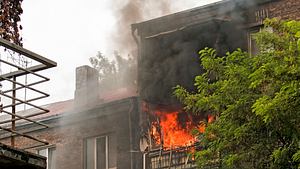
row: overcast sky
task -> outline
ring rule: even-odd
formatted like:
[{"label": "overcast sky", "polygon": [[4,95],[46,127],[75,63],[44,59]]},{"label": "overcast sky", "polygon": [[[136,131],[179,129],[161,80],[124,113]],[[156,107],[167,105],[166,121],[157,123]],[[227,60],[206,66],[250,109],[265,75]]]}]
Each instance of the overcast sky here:
[{"label": "overcast sky", "polygon": [[[21,23],[23,27],[22,34],[24,47],[55,61],[58,63],[58,67],[43,73],[51,78],[51,82],[47,82],[47,85],[42,86],[47,92],[51,94],[50,98],[42,103],[46,103],[65,100],[73,98],[75,87],[75,68],[79,66],[89,64],[88,58],[96,55],[97,51],[102,51],[106,56],[111,56],[113,52],[110,38],[117,24],[117,19],[114,13],[125,4],[127,0],[23,0],[23,11]],[[166,0],[171,2],[170,12],[176,12],[198,6],[219,1],[217,0]],[[157,17],[162,14],[149,11],[144,11],[152,14],[145,19]],[[158,0],[141,0],[142,3],[149,1],[154,2]]]}]

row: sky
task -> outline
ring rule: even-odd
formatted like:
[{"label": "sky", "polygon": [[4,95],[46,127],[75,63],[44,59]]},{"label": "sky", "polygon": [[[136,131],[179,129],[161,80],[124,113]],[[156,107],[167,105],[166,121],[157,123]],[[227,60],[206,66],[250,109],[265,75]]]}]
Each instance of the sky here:
[{"label": "sky", "polygon": [[[43,100],[43,104],[71,99],[74,97],[75,87],[75,71],[76,67],[84,65],[89,65],[89,57],[95,56],[98,50],[110,57],[114,53],[112,35],[116,33],[119,20],[118,15],[119,10],[126,4],[127,0],[36,0],[24,0],[22,4],[24,12],[21,17],[21,24],[23,28],[22,33],[24,47],[41,55],[57,62],[58,66],[41,73],[51,78],[51,81],[39,87],[50,94],[49,98]],[[146,16],[138,22],[149,19],[195,7],[218,1],[219,0],[160,0],[168,2],[170,10],[166,12],[154,12],[156,7],[145,8]],[[148,3],[153,5],[158,0],[138,0],[142,3]],[[130,23],[127,28],[130,29]]]}]

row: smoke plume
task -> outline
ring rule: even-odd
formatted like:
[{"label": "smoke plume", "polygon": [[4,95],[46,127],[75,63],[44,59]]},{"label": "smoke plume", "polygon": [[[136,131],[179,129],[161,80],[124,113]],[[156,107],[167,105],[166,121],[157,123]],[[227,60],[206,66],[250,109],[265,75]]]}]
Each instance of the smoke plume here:
[{"label": "smoke plume", "polygon": [[110,48],[111,50],[115,50],[119,51],[122,55],[126,55],[130,54],[131,55],[135,52],[136,46],[132,37],[130,26],[131,24],[139,22],[151,17],[164,14],[170,11],[169,0],[165,1],[158,1],[152,2],[154,1],[131,0],[118,0],[112,2],[111,6],[113,10],[116,21],[116,25],[114,30],[112,30],[111,35],[111,39],[109,40]]},{"label": "smoke plume", "polygon": [[[136,45],[132,37],[130,26],[131,24],[140,22],[162,16],[183,10],[189,8],[194,7],[199,4],[208,3],[202,0],[176,0],[178,1],[170,0],[115,0],[111,2],[111,9],[113,9],[114,16],[116,19],[116,24],[115,29],[111,33],[111,38],[108,42],[112,51],[115,50],[119,51],[123,55],[136,55]],[[217,0],[212,0],[211,2],[219,1]]]}]

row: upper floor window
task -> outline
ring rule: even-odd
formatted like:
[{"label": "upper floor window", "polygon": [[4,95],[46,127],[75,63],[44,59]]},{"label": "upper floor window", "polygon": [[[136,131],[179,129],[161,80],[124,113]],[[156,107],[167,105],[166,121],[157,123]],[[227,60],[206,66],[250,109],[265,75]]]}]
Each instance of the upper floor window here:
[{"label": "upper floor window", "polygon": [[253,56],[254,56],[258,54],[259,52],[259,48],[254,38],[255,33],[257,33],[263,30],[270,32],[274,31],[273,30],[271,27],[265,28],[258,27],[256,28],[251,29],[248,33],[248,51],[252,57]]},{"label": "upper floor window", "polygon": [[248,50],[251,56],[254,56],[259,53],[259,50],[256,42],[254,38],[254,34],[260,31],[260,28],[256,29],[253,29],[248,32]]}]

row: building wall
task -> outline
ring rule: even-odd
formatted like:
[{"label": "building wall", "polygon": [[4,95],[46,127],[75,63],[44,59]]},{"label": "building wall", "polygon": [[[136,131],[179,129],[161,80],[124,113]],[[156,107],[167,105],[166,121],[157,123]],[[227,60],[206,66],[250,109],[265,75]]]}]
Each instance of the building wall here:
[{"label": "building wall", "polygon": [[276,2],[266,5],[264,5],[268,8],[269,8],[271,18],[276,17],[280,19],[290,20],[291,19],[296,20],[300,20],[300,1],[298,0],[281,0],[277,2]]},{"label": "building wall", "polygon": [[255,6],[251,8],[246,11],[248,18],[247,22],[250,27],[253,26],[260,26],[263,24],[263,20],[266,18],[275,18],[285,20],[300,20],[300,12],[299,14],[300,8],[300,1],[296,0],[272,0],[274,1],[270,3],[266,3],[258,6]]},{"label": "building wall", "polygon": [[[56,162],[57,169],[84,169],[84,143],[85,139],[92,137],[105,136],[109,135],[109,149],[110,153],[109,157],[110,163],[110,169],[115,167],[121,169],[125,168],[140,169],[142,164],[142,156],[139,152],[139,123],[138,102],[137,98],[129,98],[98,106],[92,109],[76,112],[70,112],[70,114],[64,117],[56,118],[43,122],[53,127],[30,134],[42,140],[47,140],[52,145],[56,147],[57,157],[57,164]],[[25,147],[33,143],[31,140],[18,137],[16,141],[18,147]],[[33,152],[35,152],[39,149],[29,149]],[[31,126],[23,128],[24,131]]]},{"label": "building wall", "polygon": [[178,104],[172,95],[173,89],[177,84],[183,86],[189,90],[195,90],[192,79],[197,75],[201,74],[203,71],[199,65],[198,51],[206,47],[215,48],[220,55],[224,55],[228,51],[232,51],[238,48],[248,51],[248,31],[255,27],[262,26],[263,20],[268,17],[276,17],[282,19],[300,19],[300,0],[270,0],[262,2],[249,1],[245,0],[238,3],[222,3],[204,8],[198,8],[186,11],[133,25],[133,30],[137,30],[137,35],[140,39],[139,44],[139,92],[142,99],[152,103],[161,104]]}]

